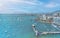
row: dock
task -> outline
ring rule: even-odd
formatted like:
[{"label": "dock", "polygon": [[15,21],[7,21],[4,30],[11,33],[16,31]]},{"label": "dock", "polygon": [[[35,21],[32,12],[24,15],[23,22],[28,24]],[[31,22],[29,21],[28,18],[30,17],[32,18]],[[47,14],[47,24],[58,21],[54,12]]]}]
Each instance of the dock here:
[{"label": "dock", "polygon": [[55,31],[57,32],[43,32],[40,34],[60,34],[60,31]]},{"label": "dock", "polygon": [[[60,34],[60,31],[49,31],[49,32],[41,32],[41,35],[44,34],[46,35],[46,34]],[[38,35],[39,32],[38,32],[38,30],[36,30],[35,25],[32,25],[33,30],[35,32],[36,36]],[[37,32],[36,32],[37,31]]]},{"label": "dock", "polygon": [[60,24],[58,23],[53,22],[53,24],[58,25],[60,26]]}]

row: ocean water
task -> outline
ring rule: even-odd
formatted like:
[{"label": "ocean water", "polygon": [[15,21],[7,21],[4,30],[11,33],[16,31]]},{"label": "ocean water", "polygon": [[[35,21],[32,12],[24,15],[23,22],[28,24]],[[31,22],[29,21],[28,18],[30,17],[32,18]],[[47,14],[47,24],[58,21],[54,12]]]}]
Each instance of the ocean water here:
[{"label": "ocean water", "polygon": [[[33,20],[38,16],[23,15],[17,14],[0,14],[0,38],[36,38],[34,31],[32,29],[32,24],[35,24],[37,29],[41,32],[46,31],[58,31],[59,29],[54,28],[51,24],[43,23]],[[39,38],[60,38],[60,34],[49,34],[47,35],[40,35]]]}]

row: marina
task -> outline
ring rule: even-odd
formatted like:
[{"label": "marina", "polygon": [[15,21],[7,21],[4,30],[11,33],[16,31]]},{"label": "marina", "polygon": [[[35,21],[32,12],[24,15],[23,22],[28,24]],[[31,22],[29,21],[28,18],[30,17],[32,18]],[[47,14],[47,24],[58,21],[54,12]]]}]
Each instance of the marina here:
[{"label": "marina", "polygon": [[[44,35],[49,34],[60,34],[60,31],[54,31],[56,32],[52,31],[54,32],[48,31],[50,32],[41,32],[41,34],[46,34]],[[36,30],[35,25],[32,25],[33,31],[34,31],[37,36],[38,34],[38,30]],[[37,32],[36,33],[36,31],[37,31]]]}]

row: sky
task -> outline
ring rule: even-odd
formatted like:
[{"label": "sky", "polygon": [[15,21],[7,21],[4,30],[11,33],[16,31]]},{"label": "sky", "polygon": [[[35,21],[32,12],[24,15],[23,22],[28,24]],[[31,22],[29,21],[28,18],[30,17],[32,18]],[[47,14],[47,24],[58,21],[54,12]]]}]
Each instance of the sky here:
[{"label": "sky", "polygon": [[60,10],[60,0],[0,0],[0,13],[4,14],[8,13],[6,14],[15,13],[44,13],[42,12],[46,13],[51,12],[58,10]]}]

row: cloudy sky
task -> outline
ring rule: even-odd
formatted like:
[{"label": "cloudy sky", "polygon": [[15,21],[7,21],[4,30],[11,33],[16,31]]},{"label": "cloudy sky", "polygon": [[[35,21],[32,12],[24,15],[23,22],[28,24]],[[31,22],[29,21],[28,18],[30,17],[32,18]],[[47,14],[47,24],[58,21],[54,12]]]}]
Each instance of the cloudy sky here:
[{"label": "cloudy sky", "polygon": [[0,13],[35,13],[46,12],[44,13],[49,12],[50,12],[58,10],[60,10],[60,0],[0,0]]}]

